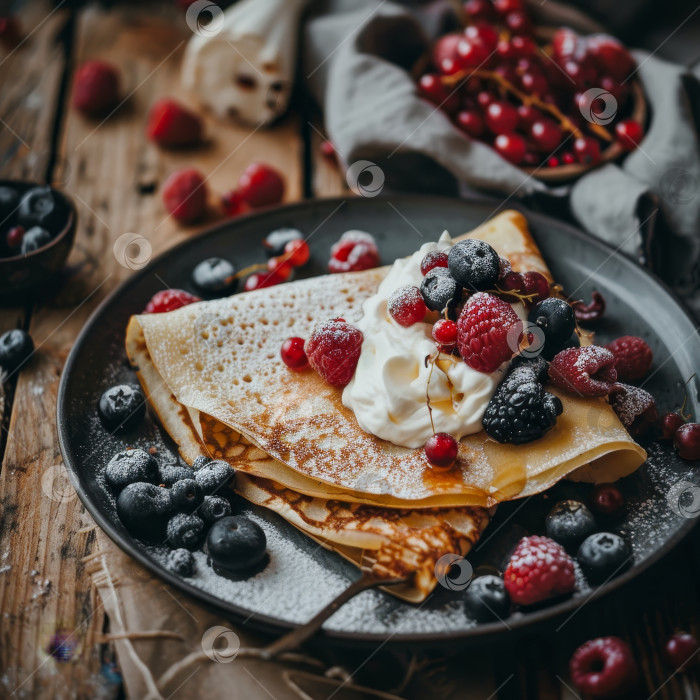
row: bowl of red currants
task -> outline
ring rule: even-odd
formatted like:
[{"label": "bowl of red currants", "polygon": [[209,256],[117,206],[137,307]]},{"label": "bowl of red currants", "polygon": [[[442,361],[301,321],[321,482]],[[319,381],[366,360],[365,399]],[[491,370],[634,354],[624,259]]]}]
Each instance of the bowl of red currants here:
[{"label": "bowl of red currants", "polygon": [[76,228],[77,214],[72,200],[65,194],[49,186],[24,181],[0,180],[0,300],[11,301],[30,293],[40,293],[63,266],[74,242]]},{"label": "bowl of red currants", "polygon": [[615,38],[604,34],[582,35],[567,27],[555,28],[535,25],[522,0],[469,0],[464,4],[465,28],[439,37],[414,70],[419,95],[439,108],[466,137],[486,143],[508,161],[542,181],[556,183],[571,181],[600,164],[614,160],[637,148],[644,135],[646,101],[639,81],[635,79],[637,64],[629,51]]}]

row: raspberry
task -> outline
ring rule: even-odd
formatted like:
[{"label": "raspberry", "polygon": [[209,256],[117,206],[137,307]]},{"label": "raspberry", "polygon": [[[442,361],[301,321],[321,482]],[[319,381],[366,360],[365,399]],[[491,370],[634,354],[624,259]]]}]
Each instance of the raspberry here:
[{"label": "raspberry", "polygon": [[393,319],[399,324],[405,327],[410,326],[418,322],[422,321],[427,311],[420,289],[414,286],[407,285],[399,288],[392,293],[388,300],[388,310]]},{"label": "raspberry", "polygon": [[380,264],[379,252],[372,234],[354,230],[345,232],[341,237],[331,248],[331,256],[328,267],[330,272],[334,273],[352,271],[359,271],[376,267]]},{"label": "raspberry", "polygon": [[199,142],[202,138],[202,121],[198,115],[173,99],[164,98],[154,103],[149,112],[146,131],[148,138],[160,145],[168,147],[187,146]]},{"label": "raspberry", "polygon": [[[478,371],[489,373],[494,372],[504,362],[510,359],[517,350],[522,332],[522,323],[510,304],[488,293],[478,292],[469,298],[458,319],[458,349],[466,364]],[[520,332],[514,339],[512,330],[517,328],[516,324],[520,324]]]},{"label": "raspberry", "polygon": [[275,204],[281,201],[284,195],[285,185],[282,175],[270,166],[262,163],[251,163],[239,178],[238,191],[248,204],[254,208]]},{"label": "raspberry", "polygon": [[233,189],[221,196],[221,202],[224,213],[228,217],[236,217],[249,211],[250,207],[241,194],[237,189]]},{"label": "raspberry", "polygon": [[76,109],[86,115],[92,117],[102,116],[114,108],[119,103],[119,75],[115,67],[103,61],[87,61],[76,71],[73,104]]},{"label": "raspberry", "polygon": [[549,368],[549,377],[552,383],[570,393],[586,396],[603,396],[609,394],[617,378],[617,374],[614,367],[615,359],[613,353],[602,347],[593,345],[579,348],[568,348],[558,353],[553,359]]},{"label": "raspberry", "polygon": [[611,636],[591,640],[576,649],[569,662],[569,672],[574,686],[584,695],[596,698],[611,698],[620,696],[634,685],[637,677],[637,668],[630,646],[620,638]]},{"label": "raspberry", "polygon": [[632,436],[637,436],[642,434],[654,424],[658,418],[657,410],[653,396],[648,392],[640,388],[620,383],[616,383],[611,391],[610,402],[613,409],[624,426]]},{"label": "raspberry", "polygon": [[563,547],[547,537],[535,535],[521,539],[511,557],[504,574],[505,587],[514,603],[527,606],[561,595],[571,593],[575,586],[574,563]]},{"label": "raspberry", "polygon": [[532,361],[516,360],[488,403],[482,422],[485,431],[490,438],[502,443],[523,444],[540,438],[555,425],[557,416],[562,413],[563,407],[559,398],[545,391],[541,381],[542,376],[546,374],[546,363],[542,358]]},{"label": "raspberry", "polygon": [[439,251],[429,251],[424,257],[421,263],[421,273],[425,276],[428,272],[436,267],[448,267],[448,257],[447,253]]},{"label": "raspberry", "polygon": [[615,358],[614,366],[617,372],[618,380],[627,382],[640,379],[646,375],[651,368],[653,357],[652,350],[642,338],[634,336],[622,336],[604,346],[612,352]]},{"label": "raspberry", "polygon": [[332,386],[343,387],[349,383],[355,371],[360,355],[363,338],[362,332],[341,319],[331,319],[317,326],[306,343],[305,350],[311,366]]},{"label": "raspberry", "polygon": [[174,218],[183,223],[191,223],[203,215],[206,206],[207,190],[204,178],[196,169],[186,168],[173,172],[164,183],[162,191],[162,197],[166,208]]},{"label": "raspberry", "polygon": [[168,312],[202,300],[200,298],[180,289],[168,289],[157,292],[148,303],[143,313],[159,313]]}]

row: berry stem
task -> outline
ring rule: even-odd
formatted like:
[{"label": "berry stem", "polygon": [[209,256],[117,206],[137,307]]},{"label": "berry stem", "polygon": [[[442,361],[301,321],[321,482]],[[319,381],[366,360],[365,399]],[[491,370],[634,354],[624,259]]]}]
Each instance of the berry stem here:
[{"label": "berry stem", "polygon": [[427,382],[426,387],[426,401],[429,413],[430,422],[433,435],[435,435],[435,430],[433,418],[433,410],[431,404],[429,393],[429,387],[435,363],[435,360],[439,354],[439,350],[435,356],[427,355],[425,359],[425,363],[426,367],[430,364],[430,368]]},{"label": "berry stem", "polygon": [[696,374],[695,372],[686,382],[684,386],[684,399],[681,407],[679,411],[680,415],[687,424],[692,418],[692,414],[690,413],[686,414],[685,411],[688,399],[688,392],[687,388],[689,383],[695,378]]},{"label": "berry stem", "polygon": [[267,264],[254,264],[242,269],[236,273],[233,277],[235,279],[239,279],[243,277],[246,277],[252,273],[264,270],[269,272]]}]

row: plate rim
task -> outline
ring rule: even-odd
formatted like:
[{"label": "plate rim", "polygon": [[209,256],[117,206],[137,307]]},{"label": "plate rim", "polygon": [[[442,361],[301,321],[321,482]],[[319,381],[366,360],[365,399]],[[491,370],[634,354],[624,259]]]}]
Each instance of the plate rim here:
[{"label": "plate rim", "polygon": [[[126,290],[139,282],[156,264],[193,246],[203,237],[212,236],[241,222],[253,222],[257,219],[263,220],[271,214],[292,213],[321,204],[337,207],[347,202],[357,203],[368,199],[352,195],[307,199],[277,207],[264,209],[220,222],[196,232],[191,236],[153,258],[145,268],[135,271],[106,296],[90,315],[77,336],[61,371],[56,406],[56,419],[59,447],[68,476],[86,510],[114,544],[151,573],[219,614],[267,633],[282,634],[301,625],[249,610],[217,597],[170,572],[141,550],[130,538],[119,532],[108,517],[93,503],[74,466],[66,428],[66,402],[69,382],[79,349],[105,309]],[[491,641],[507,632],[521,634],[575,611],[589,602],[596,601],[638,578],[673,551],[692,530],[700,517],[686,520],[671,538],[643,561],[614,579],[596,588],[586,596],[572,597],[543,609],[514,615],[504,623],[499,621],[479,624],[463,630],[425,633],[393,633],[357,632],[328,629],[321,629],[316,637],[346,645],[389,644],[393,646],[468,643]],[[658,285],[697,329],[700,321],[693,312],[663,280],[622,251],[587,232],[555,217],[530,210],[519,202],[506,203],[496,198],[477,195],[465,198],[412,194],[398,194],[391,197],[393,201],[405,200],[411,204],[437,207],[441,204],[494,205],[486,221],[506,209],[518,210],[534,225],[552,226],[605,251],[640,271]],[[375,202],[389,202],[389,197],[378,197]]]}]

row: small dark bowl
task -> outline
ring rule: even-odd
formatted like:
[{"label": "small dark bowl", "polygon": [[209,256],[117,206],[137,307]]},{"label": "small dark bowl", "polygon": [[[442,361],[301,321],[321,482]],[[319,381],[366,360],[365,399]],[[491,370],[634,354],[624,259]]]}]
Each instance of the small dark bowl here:
[{"label": "small dark bowl", "polygon": [[[68,212],[67,220],[64,226],[52,239],[48,244],[37,250],[26,255],[21,254],[10,257],[0,257],[0,299],[5,302],[16,300],[19,296],[37,295],[50,284],[51,280],[62,268],[74,243],[77,220],[77,211],[71,198],[59,190],[51,189],[65,202]],[[41,183],[11,180],[0,180],[0,187],[12,187],[23,195],[27,190],[41,185]]]}]

